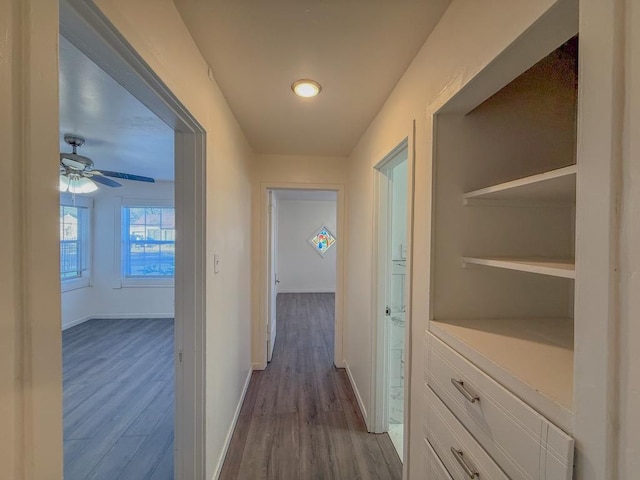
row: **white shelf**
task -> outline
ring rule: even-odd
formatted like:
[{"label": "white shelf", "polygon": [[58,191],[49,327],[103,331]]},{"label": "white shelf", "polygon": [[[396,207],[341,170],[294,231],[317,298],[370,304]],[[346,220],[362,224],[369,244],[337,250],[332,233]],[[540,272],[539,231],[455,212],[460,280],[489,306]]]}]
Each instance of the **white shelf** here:
[{"label": "white shelf", "polygon": [[572,424],[573,370],[573,320],[569,318],[510,318],[503,319],[431,320],[430,331],[528,404],[567,431],[571,431]]},{"label": "white shelf", "polygon": [[566,278],[575,279],[575,260],[571,259],[521,258],[491,257],[465,257],[462,258],[464,264],[473,264],[491,267],[507,269],[552,276]]},{"label": "white shelf", "polygon": [[464,194],[464,200],[466,204],[485,202],[508,202],[531,203],[575,203],[577,165],[569,166],[535,175],[522,178],[477,190],[469,192]]}]

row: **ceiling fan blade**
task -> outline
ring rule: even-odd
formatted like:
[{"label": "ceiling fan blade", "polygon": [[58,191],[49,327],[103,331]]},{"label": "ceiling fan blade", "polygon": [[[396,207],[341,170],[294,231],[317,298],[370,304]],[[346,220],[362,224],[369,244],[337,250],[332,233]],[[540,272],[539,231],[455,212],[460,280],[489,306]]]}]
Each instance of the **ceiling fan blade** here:
[{"label": "ceiling fan blade", "polygon": [[92,175],[89,177],[92,181],[111,187],[120,187],[123,186],[119,183],[103,176],[97,175]]},{"label": "ceiling fan blade", "polygon": [[137,181],[153,183],[156,181],[153,178],[130,174],[103,170],[99,170],[99,172],[106,176],[123,179]]},{"label": "ceiling fan blade", "polygon": [[60,162],[63,166],[68,167],[74,170],[81,171],[85,169],[85,164],[70,158],[69,157],[62,154],[60,156]]}]

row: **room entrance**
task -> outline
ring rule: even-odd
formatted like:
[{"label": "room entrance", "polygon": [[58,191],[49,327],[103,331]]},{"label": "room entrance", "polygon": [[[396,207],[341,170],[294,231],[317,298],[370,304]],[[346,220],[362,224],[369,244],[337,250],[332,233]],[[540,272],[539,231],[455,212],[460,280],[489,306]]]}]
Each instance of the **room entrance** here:
[{"label": "room entrance", "polygon": [[[96,442],[97,449],[89,445],[76,451],[83,461],[93,465],[93,474],[80,463],[65,458],[65,466],[75,465],[68,478],[88,478],[93,475],[109,478],[145,478],[161,467],[176,479],[203,478],[205,467],[204,445],[205,271],[205,130],[90,1],[64,0],[60,4],[61,48],[71,49],[70,61],[87,61],[88,74],[72,67],[68,78],[60,80],[61,94],[67,83],[70,94],[64,105],[70,107],[68,119],[61,116],[61,152],[73,152],[65,134],[85,139],[84,156],[91,158],[98,173],[82,175],[64,171],[69,182],[69,202],[79,207],[79,197],[90,184],[98,185],[92,202],[94,221],[85,222],[89,229],[88,246],[92,231],[101,228],[103,219],[109,234],[93,232],[104,248],[87,257],[87,265],[95,267],[88,277],[91,295],[97,295],[98,283],[111,298],[92,305],[100,310],[82,313],[71,308],[72,301],[66,302],[67,325],[91,318],[107,317],[99,327],[113,328],[118,317],[130,327],[143,328],[137,339],[154,339],[144,344],[121,332],[108,334],[100,376],[114,375],[139,361],[138,370],[129,374],[129,383],[111,395],[102,390],[89,396],[96,405],[87,424],[80,417],[87,399],[82,399],[83,382],[76,382],[74,404],[65,405],[65,447],[87,443],[85,434],[89,424],[104,432],[108,442]],[[79,101],[93,102],[86,110],[95,116],[108,111],[121,112],[130,111],[112,97],[102,98],[97,93],[110,82],[112,89],[120,88],[137,110],[137,128],[148,128],[147,135],[161,135],[144,148],[144,138],[138,149],[130,146],[144,136],[113,131],[127,123],[123,116],[93,131],[82,131],[99,118],[73,119],[82,110]],[[149,462],[131,463],[136,452],[148,461],[152,452],[136,442],[147,435],[150,444],[161,450],[154,465]],[[129,401],[123,398],[126,389],[135,391],[142,377],[154,384]],[[110,141],[108,135],[121,138],[122,150],[112,145],[108,154],[98,150]],[[71,352],[70,361],[95,352],[90,345]],[[129,157],[133,157],[130,167],[108,163]],[[65,223],[73,223],[73,210],[61,214]],[[88,336],[76,335],[69,341],[77,346]],[[155,149],[159,147],[169,161],[163,163]],[[61,168],[81,168],[77,163],[67,162]],[[144,360],[153,368],[164,366],[159,372],[144,367]],[[148,297],[161,290],[165,293],[154,300]],[[79,175],[82,186],[70,187]],[[70,398],[75,392],[65,388],[65,396]],[[76,375],[86,364],[79,360]],[[116,416],[106,413],[108,408],[115,408]],[[154,168],[158,171],[132,170],[136,168]],[[65,72],[61,53],[60,75]],[[145,177],[163,181],[139,181]],[[99,281],[98,270],[107,273]],[[106,307],[117,309],[109,315]]]},{"label": "room entrance", "polygon": [[334,358],[334,331],[338,231],[337,226],[337,192],[326,190],[270,189],[268,193],[268,232],[267,236],[268,256],[268,287],[267,360],[271,363],[277,339],[277,318],[283,318],[283,310],[298,302],[309,303],[318,302],[331,310],[331,330],[327,345],[331,347],[330,358]]},{"label": "room entrance", "polygon": [[405,399],[407,390],[405,381],[406,373],[405,362],[408,357],[406,346],[408,333],[407,318],[408,284],[407,280],[408,244],[407,226],[408,222],[408,144],[404,141],[376,166],[376,188],[377,208],[375,233],[376,271],[374,287],[375,307],[375,374],[374,383],[375,387],[374,432],[388,432],[400,458],[404,458],[404,449]]}]

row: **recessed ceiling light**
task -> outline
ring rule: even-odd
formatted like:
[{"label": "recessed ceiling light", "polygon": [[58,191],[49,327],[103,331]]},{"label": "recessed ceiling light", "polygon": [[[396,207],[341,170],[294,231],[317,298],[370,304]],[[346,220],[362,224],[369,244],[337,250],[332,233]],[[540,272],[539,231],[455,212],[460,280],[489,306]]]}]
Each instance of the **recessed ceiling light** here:
[{"label": "recessed ceiling light", "polygon": [[298,96],[308,98],[317,96],[320,92],[322,88],[320,84],[314,80],[306,79],[301,79],[294,82],[291,86],[294,93]]}]

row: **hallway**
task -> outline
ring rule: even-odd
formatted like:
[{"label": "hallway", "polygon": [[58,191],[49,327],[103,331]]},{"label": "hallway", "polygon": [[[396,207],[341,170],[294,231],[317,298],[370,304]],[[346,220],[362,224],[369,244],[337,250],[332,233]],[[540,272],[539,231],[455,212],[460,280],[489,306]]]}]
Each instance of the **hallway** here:
[{"label": "hallway", "polygon": [[344,369],[336,369],[333,365],[334,314],[334,294],[279,294],[277,298],[277,337],[272,361],[265,371],[254,371],[221,474],[222,480],[243,479],[349,479],[401,479],[402,465],[387,434],[377,435],[367,433],[357,402]]}]

